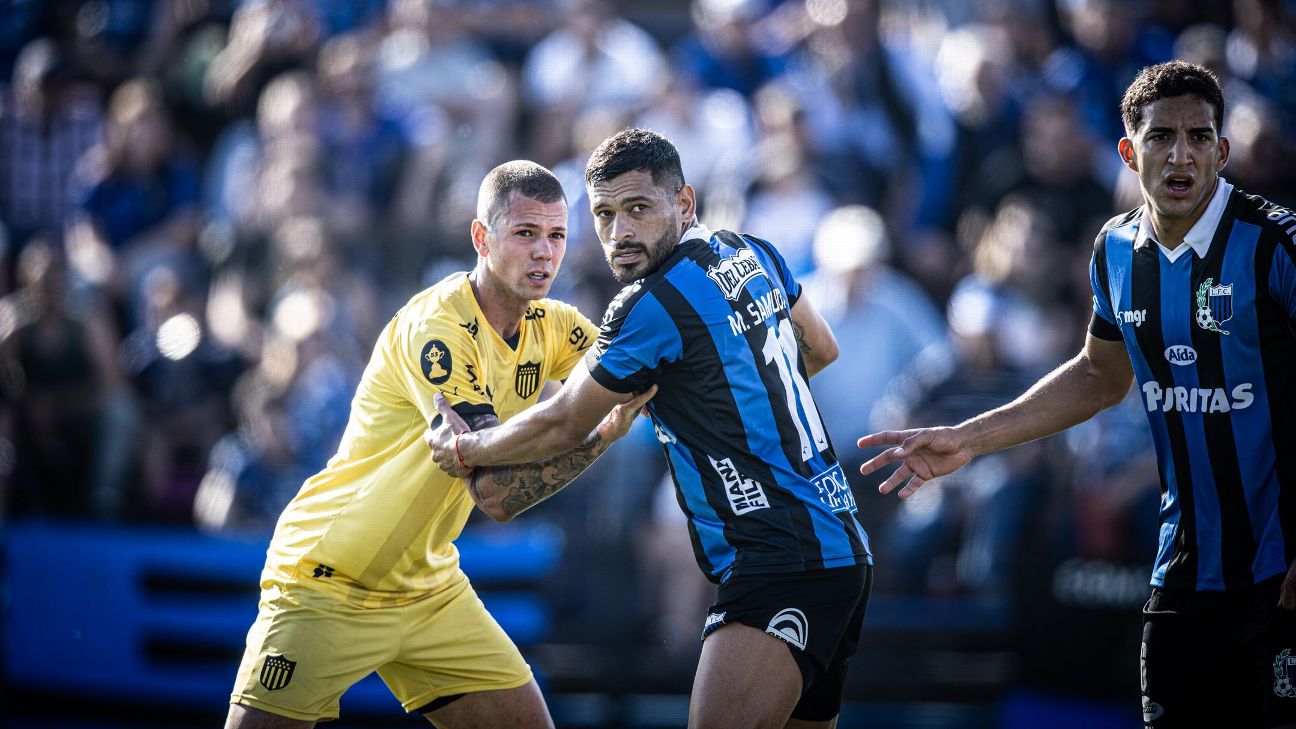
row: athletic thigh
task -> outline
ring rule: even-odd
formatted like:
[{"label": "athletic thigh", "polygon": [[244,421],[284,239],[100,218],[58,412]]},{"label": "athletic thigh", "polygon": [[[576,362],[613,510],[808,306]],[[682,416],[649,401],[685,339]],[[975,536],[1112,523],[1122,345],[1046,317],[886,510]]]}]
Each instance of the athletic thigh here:
[{"label": "athletic thigh", "polygon": [[785,725],[800,697],[802,689],[802,674],[786,643],[761,629],[733,622],[709,634],[703,646],[690,700],[689,729],[779,729]]},{"label": "athletic thigh", "polygon": [[[513,642],[488,611],[465,577],[461,583],[431,599],[403,607],[399,629],[400,651],[393,659],[378,668],[379,675],[408,712],[427,713],[430,705],[442,704],[447,697],[485,693],[498,697],[504,692],[534,683],[531,669]],[[510,702],[544,711],[543,701],[527,701],[528,691],[507,694]]]},{"label": "athletic thigh", "polygon": [[342,694],[358,680],[396,656],[400,638],[398,610],[390,608],[372,609],[360,608],[305,588],[273,585],[262,591],[258,615],[248,634],[245,652],[237,673],[231,703],[246,706],[286,718],[311,723],[338,717],[338,702]]},{"label": "athletic thigh", "polygon": [[425,712],[424,716],[439,729],[497,729],[505,727],[512,729],[552,729],[553,724],[536,681],[532,680],[522,686],[509,689],[474,692],[465,695],[435,709]]}]

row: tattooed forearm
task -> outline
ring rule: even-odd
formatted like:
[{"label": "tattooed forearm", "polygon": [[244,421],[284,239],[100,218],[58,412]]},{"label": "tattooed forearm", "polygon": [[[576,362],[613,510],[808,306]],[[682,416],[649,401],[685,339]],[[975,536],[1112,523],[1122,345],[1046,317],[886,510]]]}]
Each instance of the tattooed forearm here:
[{"label": "tattooed forearm", "polygon": [[582,444],[571,450],[540,462],[478,469],[470,481],[475,501],[479,504],[495,502],[499,515],[487,510],[495,518],[510,519],[556,493],[573,480],[606,451],[611,444],[593,432]]}]

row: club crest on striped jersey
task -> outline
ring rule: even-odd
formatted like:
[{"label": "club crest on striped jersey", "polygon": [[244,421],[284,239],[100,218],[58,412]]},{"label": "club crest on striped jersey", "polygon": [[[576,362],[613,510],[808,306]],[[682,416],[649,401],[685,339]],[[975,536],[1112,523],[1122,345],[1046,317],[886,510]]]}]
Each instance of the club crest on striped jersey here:
[{"label": "club crest on striped jersey", "polygon": [[723,259],[718,263],[708,268],[707,275],[720,289],[726,298],[730,300],[738,299],[746,283],[763,273],[763,269],[751,248],[743,248],[733,256]]},{"label": "club crest on striped jersey", "polygon": [[1196,292],[1196,324],[1205,330],[1229,336],[1229,331],[1218,326],[1232,319],[1233,313],[1233,284],[1226,284],[1214,285],[1214,278],[1206,278]]}]

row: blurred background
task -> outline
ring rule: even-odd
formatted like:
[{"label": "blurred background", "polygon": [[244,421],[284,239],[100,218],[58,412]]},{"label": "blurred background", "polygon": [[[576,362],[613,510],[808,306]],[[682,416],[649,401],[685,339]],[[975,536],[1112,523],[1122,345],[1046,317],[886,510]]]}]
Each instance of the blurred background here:
[{"label": "blurred background", "polygon": [[[901,503],[858,476],[855,437],[876,429],[951,423],[1008,400],[1080,347],[1089,314],[1088,256],[1103,221],[1140,203],[1135,179],[1116,157],[1120,94],[1141,66],[1178,57],[1210,66],[1224,82],[1232,156],[1225,175],[1245,191],[1296,204],[1296,78],[1296,3],[1291,0],[630,0],[0,0],[0,610],[4,611],[3,718],[11,727],[219,727],[256,600],[256,580],[273,523],[298,486],[334,452],[357,381],[381,325],[416,291],[475,262],[467,234],[480,178],[497,163],[522,156],[551,167],[566,187],[572,212],[568,255],[553,292],[597,320],[616,289],[592,234],[581,179],[589,151],[624,125],[651,127],[675,141],[707,225],[747,231],[776,242],[841,341],[842,358],[812,382],[877,555],[876,585],[862,644],[849,676],[841,727],[1137,727],[1139,619],[1154,551],[1159,490],[1150,437],[1138,402],[1128,402],[1067,433],[980,460]],[[710,586],[699,575],[652,430],[642,425],[564,493],[505,526],[474,518],[460,543],[466,572],[533,664],[559,727],[682,727]],[[339,727],[416,726],[372,675],[346,695]]]}]

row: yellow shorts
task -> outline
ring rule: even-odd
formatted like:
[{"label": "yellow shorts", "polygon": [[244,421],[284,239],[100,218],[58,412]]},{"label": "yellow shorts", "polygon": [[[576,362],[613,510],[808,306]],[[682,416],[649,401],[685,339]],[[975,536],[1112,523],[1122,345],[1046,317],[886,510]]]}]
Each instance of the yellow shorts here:
[{"label": "yellow shorts", "polygon": [[414,603],[397,607],[361,608],[304,587],[273,584],[261,592],[258,616],[250,630],[230,701],[293,719],[317,721],[338,718],[340,697],[352,685],[375,669],[408,713],[444,696],[520,687],[532,680],[532,672],[514,644],[487,611],[463,574],[457,584]]}]

